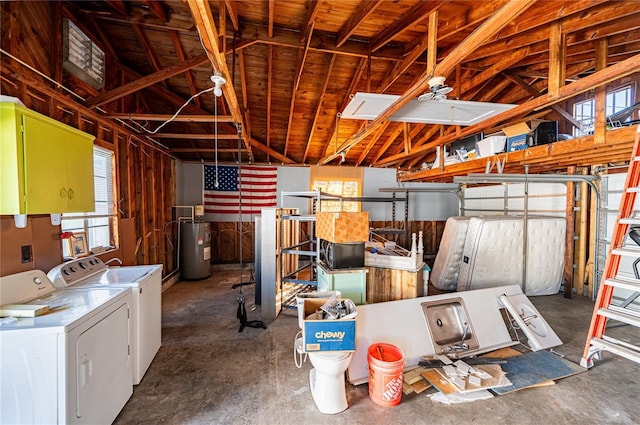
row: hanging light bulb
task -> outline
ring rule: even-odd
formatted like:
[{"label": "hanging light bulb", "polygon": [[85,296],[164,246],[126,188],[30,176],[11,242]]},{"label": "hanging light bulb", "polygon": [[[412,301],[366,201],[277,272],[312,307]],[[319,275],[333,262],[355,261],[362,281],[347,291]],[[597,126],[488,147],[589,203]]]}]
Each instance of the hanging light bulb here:
[{"label": "hanging light bulb", "polygon": [[222,85],[226,84],[226,78],[222,77],[221,73],[216,71],[213,76],[210,77],[211,81],[213,82],[215,86],[213,91],[215,96],[218,97],[222,96],[222,88],[221,90]]}]

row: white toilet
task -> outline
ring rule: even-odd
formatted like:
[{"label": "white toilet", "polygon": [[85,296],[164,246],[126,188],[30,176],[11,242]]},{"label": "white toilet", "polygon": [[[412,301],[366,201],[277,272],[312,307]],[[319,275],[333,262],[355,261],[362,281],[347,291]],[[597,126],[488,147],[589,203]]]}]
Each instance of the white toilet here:
[{"label": "white toilet", "polygon": [[348,406],[345,389],[345,383],[344,374],[350,363],[352,358],[353,352],[330,351],[308,352],[309,358],[314,368],[310,370],[310,387],[312,395],[317,407],[321,413],[328,414],[335,414],[346,410]]}]

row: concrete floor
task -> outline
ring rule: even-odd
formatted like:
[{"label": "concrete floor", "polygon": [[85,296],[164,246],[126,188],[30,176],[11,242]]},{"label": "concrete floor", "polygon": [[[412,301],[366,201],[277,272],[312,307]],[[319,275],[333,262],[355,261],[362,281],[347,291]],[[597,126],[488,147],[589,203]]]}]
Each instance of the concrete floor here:
[{"label": "concrete floor", "polygon": [[[433,389],[403,397],[402,402],[396,407],[381,407],[369,399],[367,384],[354,387],[347,383],[348,410],[336,415],[324,415],[318,412],[310,394],[308,376],[311,365],[308,360],[300,370],[294,365],[293,342],[298,329],[297,317],[293,311],[284,311],[266,330],[249,328],[238,334],[239,322],[236,317],[238,289],[232,290],[230,285],[240,281],[240,271],[214,271],[214,276],[207,280],[177,283],[163,293],[162,346],[141,383],[134,390],[134,394],[115,421],[117,425],[136,424],[415,424],[640,424],[640,410],[638,406],[640,365],[608,353],[591,370],[560,380],[553,386],[521,390],[487,400],[451,406],[435,403],[427,396]],[[531,298],[533,302],[565,344],[554,350],[579,364],[594,304],[582,296],[569,300],[560,295]],[[244,288],[249,320],[260,319],[259,310],[251,311],[254,289],[250,286]],[[614,329],[621,338],[638,338],[638,329],[627,326]]]}]

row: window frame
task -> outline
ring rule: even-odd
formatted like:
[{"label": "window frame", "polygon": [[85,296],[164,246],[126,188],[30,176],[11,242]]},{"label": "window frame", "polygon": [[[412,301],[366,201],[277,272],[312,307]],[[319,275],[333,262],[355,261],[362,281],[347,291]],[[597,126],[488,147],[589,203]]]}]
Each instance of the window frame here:
[{"label": "window frame", "polygon": [[[66,232],[84,232],[87,237],[88,248],[90,252],[101,252],[118,248],[117,232],[117,211],[115,202],[116,196],[115,190],[116,186],[115,153],[109,149],[95,145],[93,149],[94,171],[94,189],[96,212],[76,213],[66,213],[61,215],[61,231]],[[63,254],[64,247],[68,246],[68,241],[63,241]],[[68,225],[72,221],[78,221],[82,223],[75,223],[65,226],[65,221]],[[101,179],[105,179],[103,184],[99,184]],[[98,243],[97,240],[108,243]],[[102,235],[97,235],[98,230]],[[106,228],[107,234],[103,233]],[[101,160],[105,164],[100,164]]]}]

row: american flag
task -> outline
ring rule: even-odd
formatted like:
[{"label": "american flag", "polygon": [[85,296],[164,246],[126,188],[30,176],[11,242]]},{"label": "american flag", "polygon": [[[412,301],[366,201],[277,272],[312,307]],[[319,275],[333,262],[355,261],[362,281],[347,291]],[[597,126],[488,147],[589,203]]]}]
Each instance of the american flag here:
[{"label": "american flag", "polygon": [[204,200],[205,218],[209,221],[237,221],[241,207],[243,221],[251,221],[251,215],[260,214],[263,207],[276,207],[277,173],[277,167],[267,166],[256,166],[248,165],[239,167],[235,166],[214,166],[204,165],[204,191],[203,196]]}]

